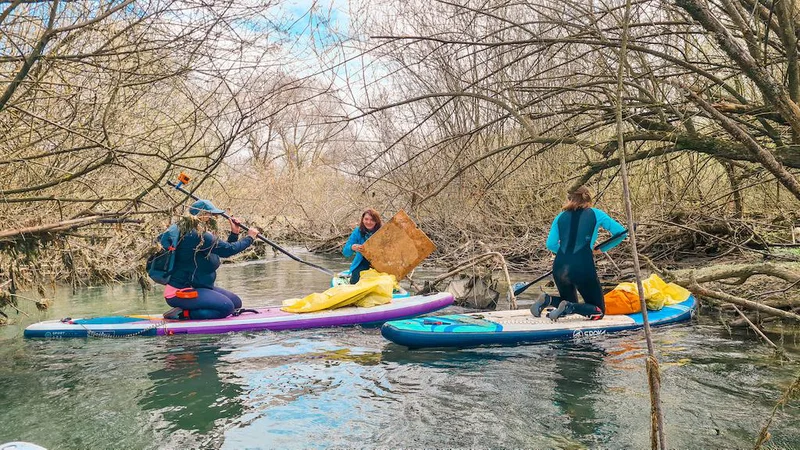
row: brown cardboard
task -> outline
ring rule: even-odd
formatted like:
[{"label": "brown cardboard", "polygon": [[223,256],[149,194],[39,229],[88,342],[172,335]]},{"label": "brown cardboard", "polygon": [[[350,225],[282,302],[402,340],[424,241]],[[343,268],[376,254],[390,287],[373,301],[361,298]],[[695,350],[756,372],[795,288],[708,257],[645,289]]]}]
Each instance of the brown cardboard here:
[{"label": "brown cardboard", "polygon": [[381,228],[365,242],[362,254],[370,263],[372,267],[379,271],[395,275],[398,281],[402,279],[436,249],[435,244],[420,230],[409,216],[401,209],[391,220],[383,224]]}]

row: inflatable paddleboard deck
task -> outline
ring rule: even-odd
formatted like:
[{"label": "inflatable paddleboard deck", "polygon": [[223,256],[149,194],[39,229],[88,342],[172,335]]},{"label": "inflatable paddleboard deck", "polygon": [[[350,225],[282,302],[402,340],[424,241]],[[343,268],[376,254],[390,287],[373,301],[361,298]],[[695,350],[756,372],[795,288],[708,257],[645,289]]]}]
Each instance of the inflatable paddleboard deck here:
[{"label": "inflatable paddleboard deck", "polygon": [[448,293],[439,293],[434,295],[394,298],[391,303],[367,308],[359,307],[350,307],[307,313],[286,313],[278,307],[257,309],[257,313],[245,312],[238,316],[212,320],[168,320],[159,315],[132,315],[74,319],[51,320],[29,325],[24,332],[24,336],[30,338],[107,337],[148,336],[184,334],[213,334],[244,331],[305,329],[310,328],[378,324],[391,320],[416,316],[439,310],[452,304],[454,298]]},{"label": "inflatable paddleboard deck", "polygon": [[[512,310],[482,313],[435,316],[386,322],[381,329],[382,335],[393,342],[411,348],[440,347],[473,347],[485,345],[513,345],[557,340],[582,339],[596,337],[615,332],[643,327],[642,314],[612,315],[593,321],[578,315],[569,315],[554,322],[544,316],[535,318],[528,310]],[[657,326],[680,322],[691,318],[696,308],[696,299],[691,295],[686,301],[665,307],[659,311],[648,311],[648,318],[651,326]]]}]

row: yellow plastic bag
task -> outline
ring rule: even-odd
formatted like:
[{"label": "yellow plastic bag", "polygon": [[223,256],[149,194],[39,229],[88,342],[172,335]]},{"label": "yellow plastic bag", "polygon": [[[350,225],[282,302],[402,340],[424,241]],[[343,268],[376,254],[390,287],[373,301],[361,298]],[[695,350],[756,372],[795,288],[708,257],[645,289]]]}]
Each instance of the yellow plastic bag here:
[{"label": "yellow plastic bag", "polygon": [[645,292],[645,298],[648,310],[659,310],[666,306],[679,303],[684,301],[690,296],[690,292],[684,288],[674,283],[665,283],[657,274],[652,274],[649,278],[643,281],[643,285]]},{"label": "yellow plastic bag", "polygon": [[393,290],[399,285],[393,275],[377,272],[373,268],[362,272],[358,283],[354,285],[339,285],[331,288],[322,293],[313,293],[301,299],[291,299],[283,301],[282,311],[297,313],[313,312],[328,309],[333,309],[352,305],[364,307],[369,307],[391,302]]},{"label": "yellow plastic bag", "polygon": [[[684,301],[690,296],[690,292],[684,288],[674,283],[665,283],[657,274],[653,274],[642,282],[645,295],[645,299],[648,310],[660,310],[665,306],[680,303]],[[619,284],[614,290],[606,294],[605,298],[614,293],[611,297],[612,302],[617,302],[623,296],[629,305],[631,300],[634,296],[638,303],[638,290],[635,283],[624,282]],[[621,313],[609,311],[609,303],[606,306],[606,314],[619,314]],[[636,308],[636,312],[640,312],[640,308]],[[612,309],[616,307],[615,303],[612,307]],[[627,311],[621,314],[629,314]],[[627,307],[623,303],[623,308]]]}]

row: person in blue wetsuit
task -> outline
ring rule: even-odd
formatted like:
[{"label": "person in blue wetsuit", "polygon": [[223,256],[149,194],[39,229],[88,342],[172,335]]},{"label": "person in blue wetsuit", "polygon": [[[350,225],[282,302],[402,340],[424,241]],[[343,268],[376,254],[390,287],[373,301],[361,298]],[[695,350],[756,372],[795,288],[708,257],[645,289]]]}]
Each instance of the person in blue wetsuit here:
[{"label": "person in blue wetsuit", "polygon": [[363,246],[367,239],[373,235],[381,227],[382,223],[380,215],[373,209],[367,209],[362,213],[359,226],[354,229],[343,248],[342,252],[344,256],[349,258],[355,255],[351,264],[350,269],[351,276],[350,283],[355,284],[359,281],[361,272],[370,268],[370,263],[361,253]]},{"label": "person in blue wetsuit", "polygon": [[227,241],[223,241],[208,231],[216,229],[215,215],[225,212],[206,200],[197,200],[189,209],[189,214],[180,218],[178,223],[179,237],[178,244],[175,249],[175,263],[164,293],[167,304],[174,308],[163,316],[172,319],[217,319],[227,317],[242,306],[242,302],[238,295],[214,285],[216,277],[216,271],[220,265],[220,258],[229,257],[239,253],[251,246],[259,232],[255,227],[250,228],[246,236],[239,241],[240,227],[234,219],[230,219],[230,233]]},{"label": "person in blue wetsuit", "polygon": [[[569,194],[563,210],[553,221],[546,243],[548,249],[556,254],[553,266],[553,277],[561,299],[556,309],[549,312],[546,316],[554,321],[567,314],[581,314],[592,320],[599,320],[605,315],[605,307],[602,290],[595,266],[593,256],[593,248],[601,227],[611,233],[616,238],[594,252],[605,252],[619,244],[627,234],[625,228],[600,209],[592,208],[592,198],[588,188],[581,186]],[[532,305],[531,311],[534,316],[540,316],[543,309],[553,301],[554,297],[545,295]],[[577,291],[581,294],[586,303],[577,303]]]}]

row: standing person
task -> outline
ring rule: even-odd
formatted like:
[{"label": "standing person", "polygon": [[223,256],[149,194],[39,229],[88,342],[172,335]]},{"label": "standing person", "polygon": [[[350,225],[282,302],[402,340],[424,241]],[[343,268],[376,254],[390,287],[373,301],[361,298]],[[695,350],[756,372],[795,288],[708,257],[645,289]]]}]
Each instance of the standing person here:
[{"label": "standing person", "polygon": [[175,263],[164,293],[167,304],[174,308],[163,316],[170,319],[219,319],[229,316],[237,309],[242,308],[242,302],[238,295],[214,285],[221,257],[229,257],[239,253],[251,246],[259,232],[256,228],[250,228],[246,236],[239,241],[240,226],[234,219],[230,219],[230,233],[226,243],[210,232],[217,229],[215,216],[224,212],[207,200],[198,200],[189,207],[189,215],[185,215],[179,219],[178,226],[179,239],[175,249]]},{"label": "standing person", "polygon": [[360,253],[363,249],[363,245],[369,237],[381,227],[382,223],[380,215],[373,209],[367,209],[362,213],[359,226],[354,229],[347,242],[344,246],[342,252],[344,256],[349,258],[355,254],[350,269],[351,276],[350,283],[355,284],[359,281],[361,272],[367,270],[371,267],[370,262]]},{"label": "standing person", "polygon": [[[561,301],[556,309],[548,313],[547,317],[554,321],[563,316],[573,313],[583,315],[592,320],[602,319],[605,313],[605,306],[602,290],[594,262],[592,250],[597,239],[599,228],[605,229],[615,237],[623,238],[627,233],[624,227],[612,219],[602,210],[592,207],[593,202],[589,189],[582,186],[569,193],[562,212],[553,220],[546,244],[548,249],[556,254],[553,266],[553,276]],[[532,305],[531,311],[537,318],[554,297],[545,295]],[[617,245],[623,239],[615,239],[594,252],[598,253],[607,251]],[[586,303],[577,303],[577,291],[581,294]]]}]

